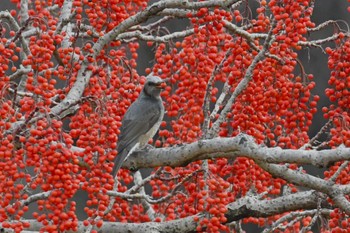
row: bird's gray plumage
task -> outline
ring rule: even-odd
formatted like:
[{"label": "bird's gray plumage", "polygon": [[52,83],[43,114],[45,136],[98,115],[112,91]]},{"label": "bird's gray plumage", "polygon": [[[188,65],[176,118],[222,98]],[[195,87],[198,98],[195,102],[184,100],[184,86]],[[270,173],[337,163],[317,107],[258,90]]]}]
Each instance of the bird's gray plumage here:
[{"label": "bird's gray plumage", "polygon": [[149,139],[153,138],[159,127],[164,115],[164,107],[160,95],[161,89],[161,85],[165,81],[156,76],[148,76],[142,91],[137,99],[128,109],[123,118],[118,141],[118,154],[115,159],[112,174],[114,178],[122,164],[128,155],[133,152],[137,148],[142,148],[148,143]]}]

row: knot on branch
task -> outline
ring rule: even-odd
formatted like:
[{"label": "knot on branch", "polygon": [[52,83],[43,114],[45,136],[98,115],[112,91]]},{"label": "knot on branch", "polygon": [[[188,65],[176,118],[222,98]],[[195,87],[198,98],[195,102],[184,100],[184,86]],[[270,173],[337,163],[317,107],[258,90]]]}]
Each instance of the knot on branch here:
[{"label": "knot on branch", "polygon": [[238,144],[241,145],[245,146],[254,144],[254,138],[252,136],[242,133],[241,133],[237,135],[236,138],[238,140]]}]

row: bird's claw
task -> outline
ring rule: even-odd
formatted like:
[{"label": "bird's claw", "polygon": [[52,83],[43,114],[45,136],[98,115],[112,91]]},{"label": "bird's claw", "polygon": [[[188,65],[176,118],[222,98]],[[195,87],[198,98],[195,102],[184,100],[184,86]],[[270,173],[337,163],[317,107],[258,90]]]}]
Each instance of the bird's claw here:
[{"label": "bird's claw", "polygon": [[152,149],[154,149],[154,147],[152,145],[149,144],[145,145],[144,149],[143,147],[142,150],[144,151],[148,151]]}]

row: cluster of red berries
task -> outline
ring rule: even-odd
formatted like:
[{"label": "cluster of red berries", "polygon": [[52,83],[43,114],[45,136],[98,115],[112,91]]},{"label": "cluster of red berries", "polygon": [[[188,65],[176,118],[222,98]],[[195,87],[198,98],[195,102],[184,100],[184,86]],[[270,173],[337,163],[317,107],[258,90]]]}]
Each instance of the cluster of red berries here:
[{"label": "cluster of red berries", "polygon": [[[331,87],[326,89],[326,94],[332,103],[329,107],[323,107],[324,117],[332,122],[330,130],[330,139],[328,144],[332,149],[342,144],[349,148],[350,144],[350,118],[349,111],[350,101],[349,103],[350,95],[349,89],[350,87],[350,38],[346,36],[341,32],[337,41],[336,42],[336,48],[332,49],[328,47],[326,51],[329,56],[328,63],[331,73],[328,83]],[[328,223],[329,228],[334,232],[347,232],[350,224],[350,220],[346,214],[337,208],[330,214],[331,219]],[[350,182],[349,175],[350,167],[349,165],[341,171],[336,180],[337,183],[342,184],[347,184]],[[326,171],[324,173],[326,179],[328,179],[334,175],[338,170],[342,163],[343,162],[337,162]]]},{"label": "cluster of red berries", "polygon": [[76,8],[77,12],[80,14],[79,18],[82,17],[81,14],[84,11],[88,18],[90,25],[93,26],[96,31],[101,32],[107,32],[111,30],[117,26],[126,19],[147,7],[147,1],[143,0],[130,0],[126,1],[116,0],[87,0],[79,1],[81,0],[76,0],[72,3]]},{"label": "cluster of red berries", "polygon": [[346,36],[341,32],[337,41],[337,47],[334,49],[326,48],[326,51],[329,56],[328,63],[331,73],[328,83],[331,87],[326,89],[326,94],[332,103],[329,107],[325,107],[322,109],[324,113],[324,118],[332,120],[334,127],[330,131],[332,137],[329,143],[329,147],[335,147],[343,144],[346,146],[350,146],[350,117],[349,113],[350,105],[350,90],[349,92],[350,84],[350,38]]}]

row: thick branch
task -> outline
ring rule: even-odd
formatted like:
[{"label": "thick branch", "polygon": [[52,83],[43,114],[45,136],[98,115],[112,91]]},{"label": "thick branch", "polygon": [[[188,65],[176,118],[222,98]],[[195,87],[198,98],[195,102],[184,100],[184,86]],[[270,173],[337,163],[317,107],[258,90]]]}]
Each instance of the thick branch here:
[{"label": "thick branch", "polygon": [[[135,233],[156,232],[160,232],[164,233],[171,232],[181,232],[185,233],[188,232],[192,232],[196,228],[197,224],[193,219],[193,217],[189,217],[181,219],[167,222],[158,223],[154,222],[142,223],[132,223],[104,222],[101,228],[93,228],[100,232],[109,233],[124,233],[131,232]],[[34,230],[38,231],[43,225],[34,220],[27,220],[32,224],[28,230]],[[79,222],[78,227],[78,232],[85,232],[85,227],[82,222]],[[66,231],[69,232],[74,232],[72,231]]]},{"label": "thick branch", "polygon": [[222,157],[229,158],[235,158],[239,156],[251,158],[251,159],[271,163],[294,163],[302,165],[313,165],[319,167],[326,167],[338,161],[345,160],[350,160],[350,148],[340,147],[332,149],[318,151],[314,150],[304,150],[282,149],[278,147],[270,148],[259,145],[257,145],[251,137],[245,134],[241,134],[231,138],[221,138],[219,137],[211,139],[198,141],[190,144],[185,144],[180,146],[168,148],[162,148],[138,151],[134,152],[123,164],[123,168],[140,168],[164,166],[169,166],[173,167],[180,166],[185,166],[191,162],[206,159],[218,158]]},{"label": "thick branch", "polygon": [[[259,198],[252,196],[247,196],[227,205],[228,211],[225,215],[227,219],[227,223],[248,217],[266,217],[290,211],[305,209],[303,210],[312,209],[317,209],[319,197],[317,193],[312,191],[306,191],[276,198],[271,200],[260,200]],[[153,232],[160,232],[164,233],[171,232],[194,232],[198,223],[194,221],[195,215],[180,219],[166,222],[154,223],[156,222],[142,223],[117,223],[105,222],[98,230],[105,233],[119,233],[132,232],[136,233]],[[39,230],[42,226],[41,224],[33,220],[26,220],[31,223],[31,227],[26,230]],[[84,232],[85,228],[82,222],[79,223],[77,232]],[[329,206],[327,202],[321,203],[322,208],[328,208]],[[201,219],[206,215],[200,214],[196,214]]]},{"label": "thick branch", "polygon": [[258,161],[258,165],[268,172],[274,176],[281,178],[285,180],[290,183],[292,183],[318,191],[328,195],[333,200],[335,205],[346,213],[350,215],[350,203],[345,196],[345,194],[339,185],[334,185],[334,181],[325,180],[315,177],[311,175],[290,169],[286,166],[273,164],[269,164]]},{"label": "thick branch", "polygon": [[[228,222],[235,221],[248,217],[266,217],[275,215],[281,213],[303,209],[317,209],[317,204],[320,197],[315,191],[306,191],[279,197],[271,200],[260,200],[253,196],[246,196],[228,205],[228,212],[226,215]],[[326,207],[329,204],[323,201],[322,206]]]},{"label": "thick branch", "polygon": [[155,149],[148,151],[140,151],[133,154],[125,161],[124,166],[136,167],[179,166],[187,165],[190,161],[209,159],[213,156],[233,158],[239,156],[244,156],[252,159],[262,168],[275,177],[281,178],[291,183],[321,192],[332,198],[337,207],[350,214],[350,203],[345,197],[349,190],[348,185],[337,185],[331,180],[326,180],[298,171],[291,169],[286,165],[276,165],[282,163],[312,164],[321,165],[323,161],[337,161],[350,159],[350,149],[343,147],[331,150],[318,151],[312,150],[283,150],[280,148],[267,148],[256,145],[251,137],[242,134],[234,138],[217,138],[199,141],[194,143],[178,147],[170,148]]},{"label": "thick branch", "polygon": [[21,3],[20,12],[20,13],[21,18],[20,16],[21,23],[20,21],[21,25],[22,25],[27,21],[29,17],[28,12],[28,0],[23,0],[19,3]]},{"label": "thick branch", "polygon": [[65,0],[60,13],[59,22],[57,27],[56,30],[55,34],[60,34],[64,26],[68,24],[71,20],[74,14],[71,13],[72,9],[73,1],[71,0]]}]

